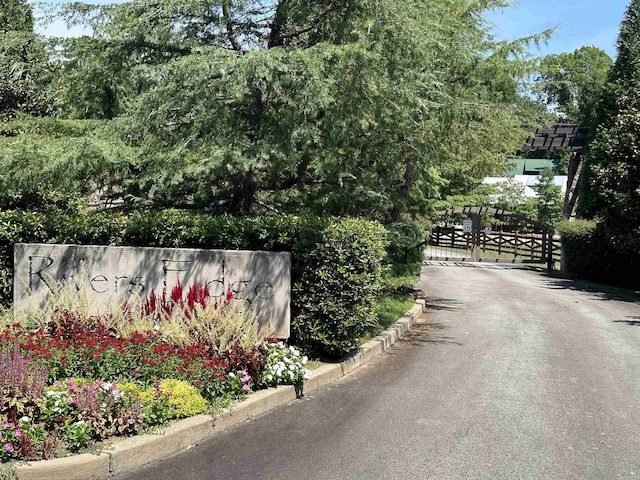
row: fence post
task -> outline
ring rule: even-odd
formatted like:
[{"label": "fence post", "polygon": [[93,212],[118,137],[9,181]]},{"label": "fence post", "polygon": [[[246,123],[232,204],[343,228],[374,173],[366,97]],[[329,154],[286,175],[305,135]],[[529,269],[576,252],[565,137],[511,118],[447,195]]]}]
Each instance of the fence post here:
[{"label": "fence post", "polygon": [[553,270],[554,263],[553,260],[553,239],[554,233],[553,229],[546,229],[547,251],[547,268],[549,271]]},{"label": "fence post", "polygon": [[479,213],[472,213],[472,251],[471,258],[472,262],[478,262],[480,257],[480,246],[481,230],[481,226],[480,222],[481,218]]}]

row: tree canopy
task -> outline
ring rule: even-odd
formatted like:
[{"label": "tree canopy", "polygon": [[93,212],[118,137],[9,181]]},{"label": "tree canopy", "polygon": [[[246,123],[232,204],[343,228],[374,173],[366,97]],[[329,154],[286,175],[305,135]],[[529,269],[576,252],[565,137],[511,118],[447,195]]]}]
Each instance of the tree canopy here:
[{"label": "tree canopy", "polygon": [[[86,185],[122,198],[125,206],[174,206],[246,214],[264,208],[284,212],[310,211],[321,214],[359,215],[390,222],[426,212],[431,202],[443,193],[463,190],[465,185],[484,176],[502,173],[505,158],[522,144],[521,124],[531,123],[532,103],[522,92],[523,81],[534,68],[526,47],[545,35],[509,42],[494,42],[482,13],[508,4],[502,0],[467,1],[333,0],[310,2],[296,0],[204,1],[198,0],[132,1],[117,5],[98,6],[73,2],[59,12],[69,22],[91,27],[91,36],[59,40],[50,53],[58,68],[49,88],[58,117],[108,122],[88,137],[99,144],[100,155],[57,155],[58,159],[73,158],[77,165],[67,171],[79,178],[61,185]],[[0,162],[17,179],[23,166],[15,141]],[[47,138],[27,132],[26,142],[50,142]],[[70,136],[68,152],[81,147]],[[88,171],[101,181],[86,182]]]},{"label": "tree canopy", "polygon": [[638,241],[640,233],[640,33],[640,0],[632,0],[628,6],[621,26],[617,44],[617,57],[609,73],[599,108],[598,123],[596,134],[590,148],[588,159],[588,178],[589,184],[587,202],[583,207],[588,215],[599,218],[618,243],[634,250],[636,255],[640,252]]},{"label": "tree canopy", "polygon": [[535,88],[538,97],[544,104],[556,109],[561,120],[586,126],[594,126],[596,119],[596,110],[601,91],[607,79],[607,74],[612,62],[611,58],[601,49],[591,46],[583,46],[570,53],[564,53],[548,55],[541,60],[540,67]]},{"label": "tree canopy", "polygon": [[48,65],[43,46],[33,31],[34,23],[32,8],[26,0],[4,0],[0,6],[0,120],[12,118],[19,112],[35,115],[41,115],[47,113],[50,109],[49,101],[46,97],[45,92],[39,82],[39,78],[45,75]]}]

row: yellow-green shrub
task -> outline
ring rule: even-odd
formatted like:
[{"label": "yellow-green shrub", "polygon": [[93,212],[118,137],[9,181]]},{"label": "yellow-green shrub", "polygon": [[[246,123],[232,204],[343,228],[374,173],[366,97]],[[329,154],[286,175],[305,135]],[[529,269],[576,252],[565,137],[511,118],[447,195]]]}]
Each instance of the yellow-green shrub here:
[{"label": "yellow-green shrub", "polygon": [[206,401],[200,394],[197,388],[184,381],[169,379],[161,380],[157,387],[152,387],[140,392],[139,397],[143,407],[153,402],[158,395],[159,390],[162,396],[168,394],[168,401],[171,412],[170,418],[183,418],[203,413],[206,409],[207,405]]}]

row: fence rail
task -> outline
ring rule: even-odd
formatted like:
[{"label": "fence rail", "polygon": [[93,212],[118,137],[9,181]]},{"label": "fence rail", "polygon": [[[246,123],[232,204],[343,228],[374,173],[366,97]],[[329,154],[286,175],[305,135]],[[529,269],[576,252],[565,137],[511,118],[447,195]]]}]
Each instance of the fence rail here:
[{"label": "fence rail", "polygon": [[[552,241],[547,243],[543,234],[511,232],[498,230],[489,232],[481,231],[479,237],[479,261],[487,261],[519,263],[544,263],[548,261],[547,248],[551,247],[553,263],[560,262],[561,248],[559,236],[554,235]],[[453,258],[465,259],[470,258],[473,245],[473,235],[469,232],[464,232],[462,226],[448,227],[439,226],[433,230],[427,242],[427,257],[434,260]]]}]

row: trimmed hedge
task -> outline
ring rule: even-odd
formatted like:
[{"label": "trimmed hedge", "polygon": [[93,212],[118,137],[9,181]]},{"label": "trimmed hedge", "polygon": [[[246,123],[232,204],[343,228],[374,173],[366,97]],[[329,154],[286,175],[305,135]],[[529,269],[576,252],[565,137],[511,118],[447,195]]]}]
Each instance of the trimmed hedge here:
[{"label": "trimmed hedge", "polygon": [[561,237],[564,260],[564,269],[568,272],[586,279],[629,287],[638,287],[637,272],[640,267],[640,248],[638,248],[638,239],[635,235],[625,239],[615,236],[608,232],[604,225],[594,221],[582,220],[560,222],[557,230]]},{"label": "trimmed hedge", "polygon": [[377,223],[358,219],[334,218],[307,218],[274,215],[246,218],[210,215],[173,210],[158,211],[139,211],[127,214],[117,213],[70,214],[66,213],[50,214],[0,210],[0,302],[8,306],[12,294],[13,246],[15,242],[138,246],[147,247],[171,247],[276,251],[292,252],[292,342],[314,354],[322,356],[339,356],[354,348],[367,326],[376,321],[375,300],[381,287],[386,241],[386,229]]}]

